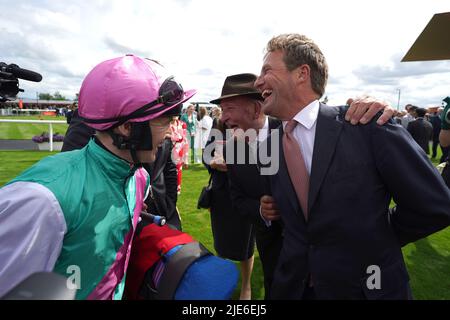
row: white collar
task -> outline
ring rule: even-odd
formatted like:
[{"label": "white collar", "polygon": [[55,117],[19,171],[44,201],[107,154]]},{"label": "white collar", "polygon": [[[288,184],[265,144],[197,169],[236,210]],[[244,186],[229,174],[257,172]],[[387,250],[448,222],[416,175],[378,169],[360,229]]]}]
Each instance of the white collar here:
[{"label": "white collar", "polygon": [[269,133],[269,123],[267,115],[265,118],[265,122],[263,127],[258,131],[258,134],[257,141],[260,142],[264,141],[267,137]]},{"label": "white collar", "polygon": [[[309,130],[314,125],[317,120],[320,105],[318,100],[315,100],[312,102],[297,113],[293,118],[294,119],[304,127]],[[288,121],[283,121],[283,127],[284,129]]]}]

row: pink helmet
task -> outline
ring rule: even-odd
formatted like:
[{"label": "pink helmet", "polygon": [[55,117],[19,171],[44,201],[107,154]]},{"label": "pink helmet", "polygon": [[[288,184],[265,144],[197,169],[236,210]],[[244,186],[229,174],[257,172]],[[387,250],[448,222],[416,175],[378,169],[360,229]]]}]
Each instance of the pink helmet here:
[{"label": "pink helmet", "polygon": [[197,92],[193,90],[185,91],[167,72],[164,67],[155,61],[138,57],[133,55],[124,56],[105,61],[99,64],[87,75],[82,84],[79,97],[79,114],[88,125],[98,130],[104,130],[126,122],[142,122],[156,118],[166,113],[192,97]]}]

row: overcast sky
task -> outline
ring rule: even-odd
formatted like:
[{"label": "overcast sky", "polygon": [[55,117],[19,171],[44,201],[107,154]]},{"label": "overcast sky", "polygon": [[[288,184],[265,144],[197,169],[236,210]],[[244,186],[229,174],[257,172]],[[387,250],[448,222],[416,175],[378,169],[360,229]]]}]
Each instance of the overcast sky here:
[{"label": "overcast sky", "polygon": [[272,36],[293,32],[304,34],[314,40],[324,53],[329,64],[330,76],[326,92],[331,105],[343,104],[347,97],[368,94],[384,99],[396,107],[400,89],[400,110],[408,103],[424,107],[441,104],[442,99],[450,94],[450,61],[428,62],[399,62],[435,13],[450,12],[450,2],[446,0],[379,0],[375,1],[331,0],[298,1],[278,0],[267,1],[229,0],[144,0],[140,1],[110,0],[63,1],[49,0],[24,1],[16,0],[0,0],[0,61],[14,64],[43,74],[43,79],[39,84],[21,80],[20,84],[25,91],[20,97],[36,98],[36,92],[61,93],[68,98],[74,98],[85,75],[99,62],[128,53],[159,60],[173,73],[184,88],[196,88],[198,92],[191,101],[208,101],[220,95],[222,84],[227,75],[246,72],[259,74],[265,45]]}]

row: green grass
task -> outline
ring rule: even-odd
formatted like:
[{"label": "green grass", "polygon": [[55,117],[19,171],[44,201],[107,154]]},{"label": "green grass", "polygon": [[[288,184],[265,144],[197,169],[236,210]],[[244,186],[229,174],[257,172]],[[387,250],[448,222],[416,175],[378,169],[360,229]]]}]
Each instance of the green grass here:
[{"label": "green grass", "polygon": [[[450,227],[427,238],[408,245],[402,249],[410,277],[413,294],[415,299],[441,299],[450,300]],[[207,210],[197,210],[196,205],[198,196],[202,187],[208,183],[208,172],[200,165],[193,165],[188,169],[183,171],[183,180],[182,191],[178,201],[178,207],[182,217],[183,230],[201,242],[209,249],[214,252],[209,213]],[[1,186],[40,159],[56,152],[30,151],[0,151],[0,186]],[[252,277],[252,291],[253,299],[263,299],[264,293],[261,264],[256,250],[254,270]],[[232,298],[236,299],[239,297],[240,282]]]},{"label": "green grass", "polygon": [[[43,132],[49,132],[49,124],[37,124],[31,123],[27,124],[19,123],[6,123],[0,122],[0,139],[9,139],[13,140],[22,139],[31,139],[34,135],[39,135]],[[8,117],[0,117],[0,119],[21,120],[59,120],[63,121],[66,119],[62,117],[57,118],[53,116],[12,116]],[[68,125],[66,124],[52,124],[54,134],[58,133],[64,135],[67,129]]]},{"label": "green grass", "polygon": [[420,300],[430,299],[439,300],[450,300],[450,228],[445,229],[426,238],[405,246],[402,250],[409,274],[414,298]]},{"label": "green grass", "polygon": [[22,120],[56,120],[65,121],[65,117],[48,116],[44,115],[19,115],[17,116],[0,116],[0,119]]},{"label": "green grass", "polygon": [[0,186],[2,186],[23,171],[44,157],[52,154],[56,154],[58,152],[38,151],[0,151]]}]

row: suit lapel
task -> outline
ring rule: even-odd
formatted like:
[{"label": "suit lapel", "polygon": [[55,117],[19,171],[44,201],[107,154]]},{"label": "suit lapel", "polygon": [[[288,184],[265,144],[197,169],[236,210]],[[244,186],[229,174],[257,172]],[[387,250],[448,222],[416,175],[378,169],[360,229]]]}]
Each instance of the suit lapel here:
[{"label": "suit lapel", "polygon": [[269,117],[268,122],[269,120],[269,135],[272,130],[277,128],[281,126],[281,121],[273,118]]},{"label": "suit lapel", "polygon": [[308,201],[308,211],[311,212],[311,209],[316,199],[322,183],[331,162],[342,127],[343,124],[341,119],[339,119],[339,109],[320,104],[316,127],[315,141],[314,144],[310,182]]}]

